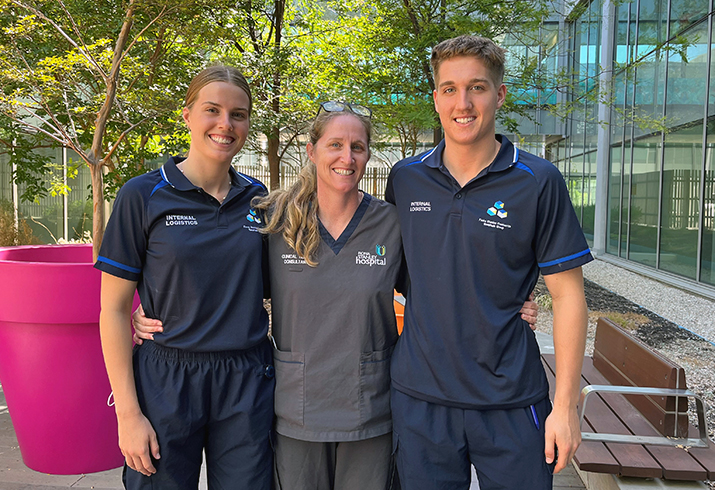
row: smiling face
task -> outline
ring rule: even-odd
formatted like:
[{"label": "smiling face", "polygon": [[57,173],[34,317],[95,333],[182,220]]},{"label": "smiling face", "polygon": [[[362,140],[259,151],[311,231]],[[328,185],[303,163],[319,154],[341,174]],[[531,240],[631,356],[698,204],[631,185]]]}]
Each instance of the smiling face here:
[{"label": "smiling face", "polygon": [[191,158],[200,158],[205,161],[221,163],[230,162],[243,146],[247,138],[249,127],[249,97],[243,89],[235,85],[224,82],[212,82],[201,88],[194,102],[190,108],[183,108],[183,117],[191,135],[191,143],[189,154]]},{"label": "smiling face", "polygon": [[307,152],[310,159],[316,166],[317,172],[317,193],[325,192],[345,193],[357,193],[358,185],[364,174],[367,162],[370,156],[368,135],[365,127],[358,117],[350,114],[344,114],[333,118],[325,125],[323,133],[316,142],[307,144]]},{"label": "smiling face", "polygon": [[437,86],[433,94],[435,106],[445,133],[445,137],[447,145],[470,146],[493,141],[495,134],[495,113],[503,105],[506,94],[505,84],[496,85],[492,74],[481,60],[473,56],[458,56],[442,61],[434,78]]}]

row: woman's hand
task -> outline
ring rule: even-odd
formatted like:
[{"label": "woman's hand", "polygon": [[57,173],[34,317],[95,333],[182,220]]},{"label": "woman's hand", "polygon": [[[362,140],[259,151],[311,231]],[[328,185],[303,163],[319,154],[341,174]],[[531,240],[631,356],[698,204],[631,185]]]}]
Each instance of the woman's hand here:
[{"label": "woman's hand", "polygon": [[161,333],[163,330],[163,326],[161,320],[151,319],[146,317],[141,303],[132,316],[132,324],[135,331],[133,337],[133,341],[140,346],[144,340],[154,340],[153,333]]},{"label": "woman's hand", "polygon": [[538,304],[533,301],[534,297],[534,293],[532,292],[520,311],[522,319],[528,322],[531,329],[534,330],[536,329],[536,325],[538,314]]},{"label": "woman's hand", "polygon": [[119,436],[119,443],[120,449],[126,460],[127,465],[136,471],[141,473],[146,476],[150,476],[157,472],[151,458],[160,459],[159,447],[156,434],[148,419],[141,413],[137,413],[132,415],[122,416],[118,416]]}]

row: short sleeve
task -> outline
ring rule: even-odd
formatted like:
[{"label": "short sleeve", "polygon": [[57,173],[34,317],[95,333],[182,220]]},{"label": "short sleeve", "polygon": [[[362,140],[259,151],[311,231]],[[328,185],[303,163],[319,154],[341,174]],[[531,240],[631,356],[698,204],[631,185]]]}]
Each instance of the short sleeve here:
[{"label": "short sleeve", "polygon": [[389,174],[387,181],[385,193],[385,201],[391,204],[395,205],[394,188],[394,183],[393,185],[394,177],[397,168],[393,166]]},{"label": "short sleeve", "polygon": [[593,260],[588,246],[570,200],[567,188],[561,174],[555,167],[551,167],[547,172],[546,178],[540,190],[538,205],[535,247],[538,264],[542,274],[547,275],[569,270],[585,264]]},{"label": "short sleeve", "polygon": [[145,200],[140,191],[140,187],[130,181],[121,188],[115,201],[113,210],[107,225],[95,268],[121,278],[133,281],[139,280],[145,259],[147,240],[145,221]]}]

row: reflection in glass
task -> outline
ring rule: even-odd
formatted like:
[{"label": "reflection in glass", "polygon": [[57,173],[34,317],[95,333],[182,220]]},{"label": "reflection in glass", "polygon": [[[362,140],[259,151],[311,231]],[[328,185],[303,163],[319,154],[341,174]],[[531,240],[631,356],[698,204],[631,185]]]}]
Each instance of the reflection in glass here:
[{"label": "reflection in glass", "polygon": [[702,120],[707,80],[707,52],[708,48],[707,23],[703,22],[692,28],[679,38],[678,43],[670,43],[668,55],[668,68],[666,122],[669,128],[676,128],[696,120]]},{"label": "reflection in glass", "polygon": [[607,229],[608,238],[606,242],[606,252],[611,254],[618,255],[618,243],[620,230],[621,214],[621,159],[622,147],[620,144],[611,147],[610,158],[609,194],[608,199],[609,203]]},{"label": "reflection in glass", "polygon": [[698,228],[700,209],[700,170],[702,162],[702,121],[668,134],[665,139],[660,259],[659,268],[695,279],[696,271]]},{"label": "reflection in glass", "polygon": [[573,206],[580,223],[582,223],[583,191],[583,154],[570,158],[569,173],[566,181]]},{"label": "reflection in glass", "polygon": [[707,130],[706,167],[704,178],[705,190],[704,195],[703,218],[702,249],[701,281],[715,286],[715,119],[710,115]]},{"label": "reflection in glass", "polygon": [[710,0],[671,0],[670,38],[677,36],[681,31],[701,19],[708,12]]},{"label": "reflection in glass", "polygon": [[584,157],[584,171],[582,205],[582,227],[589,246],[593,246],[594,234],[596,183],[596,161],[597,155],[596,151],[588,152]]},{"label": "reflection in glass", "polygon": [[[638,37],[638,52],[635,56],[640,57],[652,51],[658,46],[666,41],[667,31],[667,12],[668,4],[667,0],[640,0],[640,11],[638,15],[639,22]],[[634,6],[637,2],[631,2]]]},{"label": "reflection in glass", "polygon": [[661,154],[661,135],[651,136],[634,141],[633,156],[633,168],[631,178],[631,194],[629,259],[651,266],[656,266],[656,252],[658,217],[660,164]]}]

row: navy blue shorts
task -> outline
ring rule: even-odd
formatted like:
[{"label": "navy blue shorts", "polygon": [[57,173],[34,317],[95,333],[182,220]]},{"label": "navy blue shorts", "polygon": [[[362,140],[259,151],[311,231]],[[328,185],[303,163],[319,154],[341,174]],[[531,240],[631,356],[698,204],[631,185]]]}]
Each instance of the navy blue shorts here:
[{"label": "navy blue shorts", "polygon": [[554,464],[546,465],[544,451],[544,422],[551,410],[551,404],[547,397],[533,406],[503,410],[480,410],[464,409],[436,404],[417,399],[392,388],[391,403],[393,419],[393,448],[402,490],[449,490],[468,489],[471,481],[471,465],[475,466],[481,490],[511,490],[525,488],[532,490],[551,490]]},{"label": "navy blue shorts", "polygon": [[274,376],[270,343],[266,341],[248,350],[204,353],[189,352],[160,346],[149,340],[134,349],[133,361],[137,393],[141,409],[156,431],[162,459],[152,460],[157,472],[149,478],[125,466],[123,477],[125,487],[130,490],[140,489],[197,490],[202,460],[202,451],[206,453],[208,485],[212,490],[233,489],[248,483],[251,489],[269,490],[272,484],[273,462],[271,435],[273,420],[273,408]]}]

